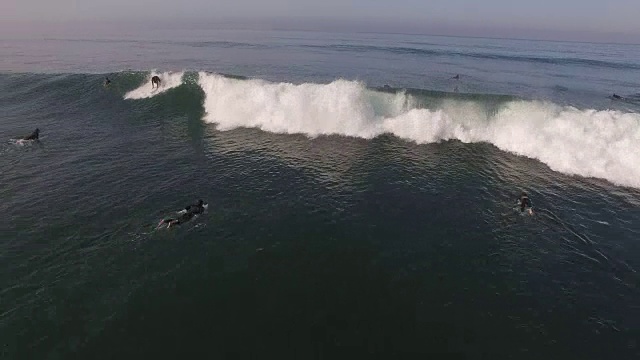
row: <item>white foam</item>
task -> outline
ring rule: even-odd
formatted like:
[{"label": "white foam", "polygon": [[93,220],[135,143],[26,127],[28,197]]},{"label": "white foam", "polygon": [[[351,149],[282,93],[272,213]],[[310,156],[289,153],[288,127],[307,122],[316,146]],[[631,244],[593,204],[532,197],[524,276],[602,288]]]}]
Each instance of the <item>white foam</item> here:
[{"label": "white foam", "polygon": [[411,95],[381,93],[369,90],[359,82],[338,80],[328,84],[305,84],[271,83],[260,80],[238,80],[200,72],[199,83],[205,93],[205,121],[217,124],[219,129],[226,130],[238,127],[255,127],[267,131],[281,133],[302,133],[312,137],[324,134],[333,134],[369,138],[388,132],[417,143],[429,143],[453,139],[465,142],[489,142],[503,150],[540,160],[554,170],[569,174],[606,179],[616,184],[640,188],[640,114],[611,111],[581,110],[545,102],[529,101],[510,101],[494,113],[488,113],[482,105],[474,101],[448,100],[435,109],[418,109]]},{"label": "white foam", "polygon": [[16,139],[9,139],[9,143],[12,144],[16,145],[21,146],[31,145],[35,143],[35,140]]},{"label": "white foam", "polygon": [[[149,98],[181,85],[184,73],[185,72],[170,72],[158,73],[154,71],[150,73],[141,86],[125,94],[124,99],[138,99]],[[161,82],[159,88],[152,88],[151,79],[154,76],[160,76]]]}]

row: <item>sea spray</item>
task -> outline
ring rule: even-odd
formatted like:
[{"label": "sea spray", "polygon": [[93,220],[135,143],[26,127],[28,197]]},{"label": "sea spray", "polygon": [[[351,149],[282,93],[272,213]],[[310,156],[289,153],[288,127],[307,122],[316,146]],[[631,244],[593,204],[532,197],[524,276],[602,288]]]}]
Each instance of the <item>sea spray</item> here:
[{"label": "sea spray", "polygon": [[322,135],[337,135],[370,138],[386,133],[419,143],[431,143],[446,140],[459,140],[466,143],[488,142],[505,151],[540,160],[554,170],[569,174],[606,179],[616,184],[640,188],[640,114],[606,110],[602,111],[578,109],[546,102],[517,100],[507,101],[494,111],[488,111],[481,101],[452,99],[441,102],[437,108],[419,108],[413,95],[403,93],[383,93],[368,89],[361,82],[338,80],[325,84],[305,83],[301,84],[275,83],[259,80],[239,80],[202,72],[199,76],[199,83],[205,93],[204,108],[205,112],[204,121],[216,124],[221,131],[241,127],[253,127],[276,133],[301,133],[312,137]]}]

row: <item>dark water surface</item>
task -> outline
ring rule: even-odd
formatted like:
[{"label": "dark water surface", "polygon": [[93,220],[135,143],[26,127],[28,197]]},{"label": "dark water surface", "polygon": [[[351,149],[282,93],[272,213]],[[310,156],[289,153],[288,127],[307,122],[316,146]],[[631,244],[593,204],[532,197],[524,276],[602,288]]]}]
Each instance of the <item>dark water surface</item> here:
[{"label": "dark water surface", "polygon": [[[0,208],[6,221],[0,222],[0,319],[1,359],[222,358],[424,358],[429,355],[455,359],[632,359],[640,355],[640,209],[640,115],[633,97],[638,88],[638,47],[617,45],[536,43],[500,40],[301,33],[192,32],[159,39],[162,34],[79,36],[56,39],[7,39],[0,43]],[[172,231],[154,231],[157,220],[201,198],[210,204],[207,213]],[[537,216],[523,216],[513,208],[520,190],[529,191]],[[157,68],[166,88],[151,93],[148,71],[117,71]],[[40,127],[40,142],[20,145],[13,140]],[[630,98],[616,103],[606,97],[615,90]],[[106,73],[113,80],[110,89],[100,86]],[[463,74],[458,84],[448,79],[457,73]]]}]

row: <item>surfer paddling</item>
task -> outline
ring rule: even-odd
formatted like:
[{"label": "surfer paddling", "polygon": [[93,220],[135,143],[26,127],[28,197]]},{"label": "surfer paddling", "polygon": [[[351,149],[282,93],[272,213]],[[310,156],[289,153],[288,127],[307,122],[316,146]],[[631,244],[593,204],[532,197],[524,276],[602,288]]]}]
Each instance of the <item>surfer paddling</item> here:
[{"label": "surfer paddling", "polygon": [[189,205],[182,210],[177,213],[179,215],[176,217],[172,217],[166,218],[160,221],[156,228],[157,230],[161,227],[166,224],[168,229],[173,226],[182,224],[190,220],[197,215],[203,213],[208,206],[207,204],[204,204],[203,200],[199,200],[197,204]]},{"label": "surfer paddling", "polygon": [[39,138],[39,130],[37,127],[31,134],[27,136],[22,138],[21,140],[38,140]]},{"label": "surfer paddling", "polygon": [[161,78],[160,80],[159,76],[153,76],[151,80],[152,84],[152,88],[153,90],[155,84],[155,88],[159,88],[159,87],[161,83]]}]

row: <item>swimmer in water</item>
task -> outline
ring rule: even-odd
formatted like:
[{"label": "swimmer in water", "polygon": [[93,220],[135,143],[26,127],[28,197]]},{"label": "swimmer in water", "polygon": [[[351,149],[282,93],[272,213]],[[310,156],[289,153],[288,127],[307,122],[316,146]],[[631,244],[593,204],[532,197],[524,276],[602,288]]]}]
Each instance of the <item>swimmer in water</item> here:
[{"label": "swimmer in water", "polygon": [[21,139],[24,140],[38,140],[39,138],[39,130],[37,127],[31,134]]},{"label": "swimmer in water", "polygon": [[519,200],[521,213],[525,211],[525,209],[528,210],[529,214],[533,216],[532,204],[526,192],[522,192],[522,193]]},{"label": "swimmer in water", "polygon": [[177,217],[171,217],[161,220],[156,229],[161,227],[166,224],[168,229],[173,226],[182,224],[189,221],[195,216],[203,213],[206,207],[203,200],[199,200],[197,204],[187,205],[183,210],[179,211]]}]

